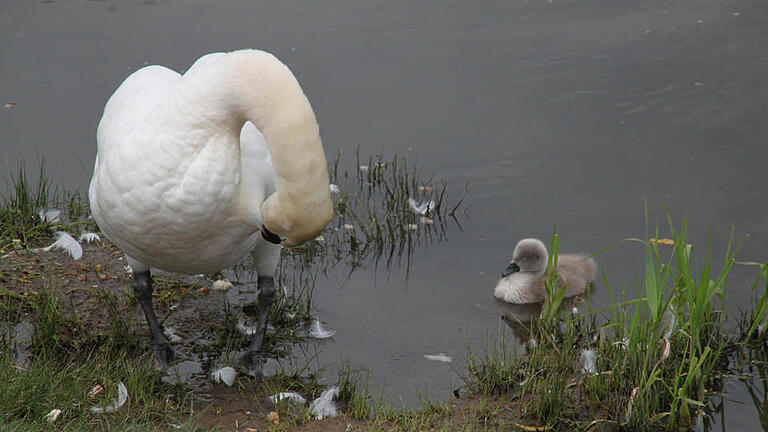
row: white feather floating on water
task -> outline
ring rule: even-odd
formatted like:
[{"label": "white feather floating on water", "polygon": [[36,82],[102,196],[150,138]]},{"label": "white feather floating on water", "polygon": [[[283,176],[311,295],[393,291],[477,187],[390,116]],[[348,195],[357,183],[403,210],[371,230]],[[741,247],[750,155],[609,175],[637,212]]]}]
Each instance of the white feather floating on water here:
[{"label": "white feather floating on water", "polygon": [[338,194],[340,190],[338,185],[334,184],[330,184],[329,186],[330,188],[330,192],[333,193]]},{"label": "white feather floating on water", "polygon": [[105,407],[95,406],[91,407],[90,411],[94,413],[110,413],[116,411],[125,404],[128,398],[128,392],[126,387],[123,382],[118,382],[118,396],[117,400],[113,400],[110,404]]},{"label": "white feather floating on water", "polygon": [[215,371],[211,374],[212,379],[217,383],[223,383],[230,387],[234,384],[236,376],[236,372],[234,368],[228,366],[219,369]]},{"label": "white feather floating on water", "polygon": [[77,260],[81,258],[83,253],[81,245],[68,233],[61,231],[56,231],[57,240],[53,244],[47,247],[39,249],[33,251],[40,252],[38,251],[47,252],[53,249],[62,249],[69,253],[74,260]]},{"label": "white feather floating on water", "polygon": [[309,336],[313,338],[320,339],[330,338],[336,334],[336,330],[328,330],[323,327],[319,320],[315,319],[312,323],[309,332]]},{"label": "white feather floating on water", "polygon": [[84,232],[79,236],[78,241],[82,242],[91,243],[95,241],[96,242],[100,242],[100,237],[98,234],[89,232]]},{"label": "white feather floating on water", "polygon": [[292,403],[299,405],[306,405],[306,399],[299,394],[294,392],[282,392],[271,396],[270,395],[269,399],[272,403],[276,403],[283,400],[287,400]]},{"label": "white feather floating on water", "polygon": [[426,201],[418,204],[416,202],[413,198],[408,198],[408,202],[412,210],[416,213],[423,216],[427,214],[435,208],[435,201],[433,200]]},{"label": "white feather floating on water", "polygon": [[430,355],[428,354],[422,356],[428,360],[435,361],[448,363],[452,362],[452,357],[448,356],[441,352],[439,353],[434,355]]},{"label": "white feather floating on water", "polygon": [[580,357],[583,362],[583,372],[591,374],[597,374],[596,359],[596,354],[595,350],[591,349],[582,350]]},{"label": "white feather floating on water", "polygon": [[324,391],[317,399],[316,399],[310,404],[309,409],[315,419],[334,418],[338,416],[338,412],[333,402],[334,397],[338,396],[339,388],[334,386]]}]

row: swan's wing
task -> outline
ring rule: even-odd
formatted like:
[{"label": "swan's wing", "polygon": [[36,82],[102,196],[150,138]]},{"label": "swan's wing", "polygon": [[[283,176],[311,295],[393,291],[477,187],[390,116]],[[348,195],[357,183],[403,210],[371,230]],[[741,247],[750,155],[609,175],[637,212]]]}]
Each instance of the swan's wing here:
[{"label": "swan's wing", "polygon": [[97,131],[98,152],[103,159],[110,150],[119,144],[119,140],[131,131],[142,124],[149,113],[162,101],[166,99],[167,95],[180,80],[181,75],[167,68],[160,66],[147,66],[131,74],[119,87],[110,98],[107,103]]}]

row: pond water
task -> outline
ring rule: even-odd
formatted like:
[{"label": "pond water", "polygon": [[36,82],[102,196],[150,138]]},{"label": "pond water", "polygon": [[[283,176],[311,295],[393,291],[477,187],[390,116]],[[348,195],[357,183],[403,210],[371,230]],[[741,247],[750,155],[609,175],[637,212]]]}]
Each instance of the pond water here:
[{"label": "pond water", "polygon": [[[375,388],[395,403],[416,404],[420,395],[446,400],[460,383],[456,374],[469,341],[476,351],[504,328],[490,290],[521,237],[548,238],[556,224],[562,251],[596,251],[626,237],[644,236],[643,199],[648,201],[651,223],[663,222],[666,207],[677,221],[688,216],[692,241],[702,247],[711,226],[715,251],[723,251],[733,222],[738,238],[749,236],[738,256],[743,261],[767,260],[768,174],[764,165],[768,157],[768,4],[764,0],[627,2],[561,0],[380,2],[102,1],[54,1],[50,3],[6,0],[0,4],[0,101],[16,107],[0,109],[0,187],[7,188],[6,170],[23,158],[30,167],[38,157],[44,157],[51,177],[67,187],[86,189],[95,153],[95,129],[106,99],[129,73],[146,64],[160,64],[182,71],[203,53],[253,47],[272,51],[295,71],[317,114],[328,156],[362,154],[404,155],[423,171],[447,180],[452,197],[464,197],[467,210],[460,218],[462,228],[449,226],[447,241],[416,250],[406,279],[404,270],[363,269],[347,277],[343,271],[319,278],[315,290],[318,317],[339,333],[318,348],[318,361],[332,371],[343,361],[370,368]],[[626,242],[596,258],[612,284],[633,283],[641,269],[643,250]],[[743,431],[760,425],[744,386],[733,385],[721,425]],[[730,279],[728,305],[733,311],[750,308],[749,286],[757,275],[751,269],[735,268]],[[432,362],[422,355],[441,353],[454,357],[454,363]],[[600,283],[591,300],[598,307],[608,303]]]}]

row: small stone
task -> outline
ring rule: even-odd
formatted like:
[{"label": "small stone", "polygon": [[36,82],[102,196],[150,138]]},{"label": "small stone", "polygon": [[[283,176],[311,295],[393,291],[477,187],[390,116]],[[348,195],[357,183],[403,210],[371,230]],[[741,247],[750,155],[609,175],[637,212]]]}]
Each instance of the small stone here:
[{"label": "small stone", "polygon": [[420,216],[420,221],[422,224],[431,225],[433,224],[433,220],[427,217],[423,216],[421,218]]},{"label": "small stone", "polygon": [[344,229],[348,230],[352,230],[354,229],[354,225],[350,224],[344,224]]},{"label": "small stone", "polygon": [[85,273],[78,275],[78,280],[81,281],[87,281],[88,277],[87,274],[83,274]]},{"label": "small stone", "polygon": [[409,224],[408,226],[408,230],[409,229],[414,231],[418,229],[418,225],[414,224]]}]

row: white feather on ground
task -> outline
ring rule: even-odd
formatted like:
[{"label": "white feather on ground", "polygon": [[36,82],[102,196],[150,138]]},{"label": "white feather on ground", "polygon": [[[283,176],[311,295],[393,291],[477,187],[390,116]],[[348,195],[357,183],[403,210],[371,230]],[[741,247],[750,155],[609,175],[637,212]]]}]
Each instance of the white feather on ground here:
[{"label": "white feather on ground", "polygon": [[331,194],[332,193],[338,194],[340,189],[339,190],[339,186],[335,184],[330,184],[329,186]]},{"label": "white feather on ground", "polygon": [[58,409],[52,409],[49,413],[45,415],[45,418],[48,423],[52,423],[56,421],[56,420],[62,412],[62,410]]},{"label": "white feather on ground", "polygon": [[236,323],[236,328],[242,335],[250,337],[256,334],[257,327],[255,326],[247,326],[243,318],[239,318],[237,325]]},{"label": "white feather on ground", "polygon": [[437,354],[433,355],[426,354],[422,356],[428,360],[435,361],[448,363],[452,362],[452,357],[448,356],[441,352]]},{"label": "white feather on ground", "polygon": [[81,245],[68,233],[62,231],[58,231],[54,234],[57,236],[57,240],[51,245],[47,247],[39,249],[33,251],[40,252],[38,251],[47,252],[53,249],[62,249],[69,253],[74,260],[77,260],[81,258],[83,253]]},{"label": "white feather on ground", "polygon": [[430,200],[419,204],[417,204],[413,198],[408,198],[408,202],[412,210],[416,213],[423,216],[427,214],[434,209],[436,204],[434,200]]},{"label": "white feather on ground", "polygon": [[283,392],[270,396],[269,399],[272,403],[276,403],[283,400],[287,400],[292,403],[299,405],[303,405],[307,403],[306,399],[299,394],[294,392]]},{"label": "white feather on ground", "polygon": [[100,237],[98,234],[89,232],[84,232],[79,236],[78,241],[82,242],[91,243],[95,241],[96,242],[100,242]]},{"label": "white feather on ground", "polygon": [[333,402],[334,397],[338,396],[339,388],[334,386],[324,391],[324,392],[316,399],[310,404],[309,409],[315,419],[333,418],[338,416],[338,412]]},{"label": "white feather on ground", "polygon": [[183,340],[182,337],[178,336],[172,328],[168,327],[163,327],[163,332],[168,339],[172,342],[179,342]]},{"label": "white feather on ground", "polygon": [[221,280],[216,280],[212,285],[212,289],[216,291],[227,291],[234,286],[233,285],[233,284],[226,279],[219,279]]},{"label": "white feather on ground", "polygon": [[217,383],[223,383],[230,387],[234,384],[236,376],[236,372],[234,368],[228,366],[219,369],[215,371],[211,374],[212,379]]},{"label": "white feather on ground", "polygon": [[596,355],[595,350],[591,349],[582,350],[580,357],[583,362],[583,372],[591,374],[597,374],[596,359]]},{"label": "white feather on ground", "polygon": [[38,213],[41,221],[44,222],[55,223],[60,222],[60,215],[61,211],[54,209],[40,209]]},{"label": "white feather on ground", "polygon": [[125,404],[128,398],[128,392],[126,387],[123,382],[118,382],[118,398],[105,407],[95,406],[91,407],[90,411],[94,413],[110,413],[116,411]]},{"label": "white feather on ground", "polygon": [[323,327],[319,320],[314,319],[309,330],[309,337],[320,339],[329,338],[336,334],[336,330],[328,330]]}]

